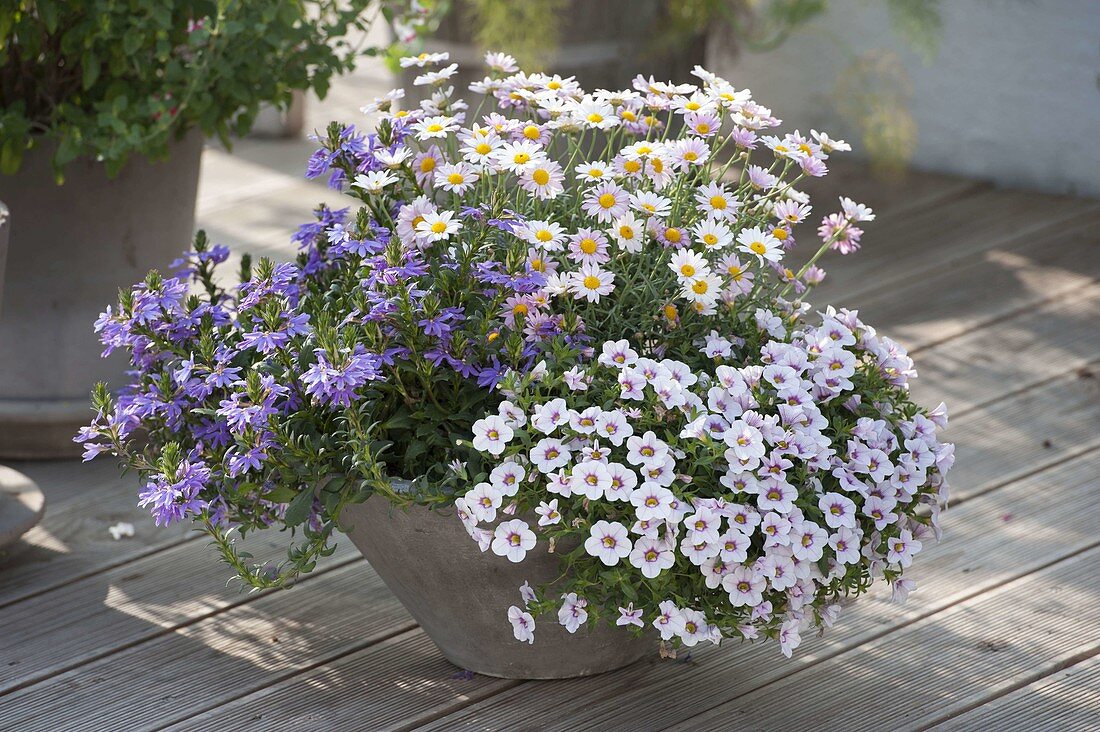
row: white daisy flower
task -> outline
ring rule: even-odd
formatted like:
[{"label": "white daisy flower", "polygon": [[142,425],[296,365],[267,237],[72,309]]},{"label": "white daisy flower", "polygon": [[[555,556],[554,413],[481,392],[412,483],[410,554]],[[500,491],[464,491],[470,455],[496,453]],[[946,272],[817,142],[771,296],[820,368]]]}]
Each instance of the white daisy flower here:
[{"label": "white daisy flower", "polygon": [[746,253],[753,254],[761,260],[776,262],[782,258],[783,250],[779,240],[756,226],[743,230],[737,234],[738,250]]},{"label": "white daisy flower", "polygon": [[546,159],[546,154],[542,147],[536,143],[528,140],[521,140],[517,142],[504,142],[493,154],[493,160],[504,170],[518,174],[524,173],[532,167]]},{"label": "white daisy flower", "polygon": [[371,171],[367,173],[357,175],[352,185],[360,188],[372,195],[380,194],[386,187],[398,181],[398,178],[394,176],[388,171]]},{"label": "white daisy flower", "polygon": [[399,59],[399,65],[403,68],[417,67],[422,68],[430,64],[442,63],[449,60],[449,52],[441,52],[439,53],[422,53],[416,56],[403,57]]},{"label": "white daisy flower", "polygon": [[442,241],[448,239],[462,228],[461,222],[454,218],[454,213],[449,211],[431,212],[424,215],[423,219],[416,226],[415,230],[418,236],[432,242]]},{"label": "white daisy flower", "polygon": [[479,180],[479,174],[469,163],[461,162],[454,164],[445,164],[438,167],[434,177],[434,183],[437,188],[460,195],[464,194],[468,190]]},{"label": "white daisy flower", "polygon": [[455,118],[447,116],[430,116],[413,124],[410,128],[416,135],[417,139],[422,140],[426,140],[434,138],[444,138],[458,129],[458,124]]},{"label": "white daisy flower", "polygon": [[734,236],[728,225],[724,222],[716,218],[708,218],[697,223],[692,230],[697,240],[710,250],[720,249],[730,246],[734,240]]},{"label": "white daisy flower", "polygon": [[577,299],[582,299],[592,302],[599,302],[600,298],[609,294],[614,290],[614,274],[608,271],[602,270],[595,264],[583,264],[580,270],[572,273],[571,278],[570,289]]},{"label": "white daisy flower", "polygon": [[633,213],[629,212],[615,220],[613,227],[609,233],[623,251],[635,253],[641,250],[645,231],[643,223],[636,218]]},{"label": "white daisy flower", "polygon": [[560,165],[556,162],[547,159],[536,163],[520,174],[519,183],[522,188],[542,200],[549,200],[555,198],[564,191],[564,174]]}]

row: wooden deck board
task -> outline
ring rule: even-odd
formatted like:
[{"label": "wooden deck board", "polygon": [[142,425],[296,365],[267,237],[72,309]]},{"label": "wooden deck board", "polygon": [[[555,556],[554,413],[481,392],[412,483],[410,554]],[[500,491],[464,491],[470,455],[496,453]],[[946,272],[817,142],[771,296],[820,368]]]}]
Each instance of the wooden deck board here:
[{"label": "wooden deck board", "polygon": [[[1093,594],[1100,581],[1100,546],[918,622],[900,632],[877,638],[850,651],[832,663],[810,667],[671,728],[681,732],[711,730],[727,724],[753,728],[764,724],[776,729],[803,729],[827,719],[834,728],[849,730],[917,729],[953,705],[997,697],[1001,688],[1035,680],[1058,670],[1074,658],[1086,658],[1100,651],[1100,639],[1094,631],[1100,621],[1100,607]],[[921,680],[898,689],[897,679]],[[777,699],[797,699],[797,703],[778,704]]]},{"label": "wooden deck board", "polygon": [[[195,535],[188,526],[157,527],[152,524],[147,511],[136,506],[137,484],[135,477],[119,478],[116,467],[106,459],[99,463],[77,465],[71,462],[19,463],[10,466],[22,471],[37,483],[47,496],[47,507],[43,520],[0,558],[0,615],[5,606],[29,596],[61,587],[76,580],[140,558],[187,540]],[[120,521],[130,522],[135,528],[135,536],[116,541],[109,534],[108,527]]]},{"label": "wooden deck board", "polygon": [[927,728],[936,732],[1001,732],[1012,729],[1022,729],[1031,732],[1095,732],[1100,720],[1100,654],[998,697],[986,701]]},{"label": "wooden deck board", "polygon": [[[249,602],[256,597],[225,586],[228,568],[215,562],[210,549],[189,542],[125,565],[70,583],[44,595],[9,606],[0,615],[0,685],[1,694],[157,636],[233,606]],[[285,550],[281,544],[266,537],[246,545],[260,559],[281,557]],[[319,562],[319,569],[336,566],[359,557],[347,541],[342,543],[334,555]]]},{"label": "wooden deck board", "polygon": [[[940,270],[916,275],[885,290],[853,291],[835,299],[835,304],[857,308],[865,322],[888,326],[890,336],[912,349],[926,348],[956,338],[980,327],[1034,308],[1037,304],[1074,295],[1100,279],[1100,208],[1040,231],[1020,236],[1005,244],[944,265]],[[816,302],[826,293],[812,293],[810,300]]]}]

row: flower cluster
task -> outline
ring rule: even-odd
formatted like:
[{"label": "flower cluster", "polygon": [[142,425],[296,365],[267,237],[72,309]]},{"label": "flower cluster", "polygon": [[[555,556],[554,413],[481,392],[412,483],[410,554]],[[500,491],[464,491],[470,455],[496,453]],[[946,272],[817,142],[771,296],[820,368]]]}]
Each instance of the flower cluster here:
[{"label": "flower cluster", "polygon": [[[907,398],[913,365],[899,346],[841,310],[811,321],[802,295],[826,275],[817,263],[827,251],[854,252],[873,211],[848,199],[820,221],[813,252],[792,251],[813,211],[798,182],[826,174],[829,157],[849,146],[820,132],[771,134],[781,121],[744,91],[698,67],[696,84],[674,84],[638,77],[628,90],[587,93],[572,78],[520,72],[510,56],[489,53],[477,110],[454,96],[446,53],[404,58],[424,101],[402,109],[404,90],[395,90],[363,107],[377,121],[371,133],[333,122],[307,165],[307,177],[326,179],[358,204],[339,211],[324,207],[294,237],[301,250],[294,264],[244,260],[239,286],[226,288],[215,272],[229,254],[200,237],[170,278],[153,272],[100,318],[96,327],[107,348],[130,351],[133,380],[114,397],[101,385],[94,396],[97,419],[79,435],[89,458],[108,450],[147,479],[141,498],[159,523],[193,519],[212,535],[225,558],[254,588],[286,584],[327,552],[342,506],[379,492],[394,501],[452,506],[484,550],[520,562],[542,536],[568,547],[564,587],[523,588],[524,605],[508,612],[519,639],[534,640],[534,614],[553,611],[570,631],[602,617],[633,626],[655,625],[665,638],[691,645],[703,638],[777,636],[788,651],[804,622],[830,623],[837,598],[861,592],[883,575],[903,594],[911,585],[900,574],[935,523],[952,451],[934,440],[943,411],[924,413]],[[282,568],[249,567],[232,545],[229,531],[301,526],[307,538]],[[412,491],[395,493],[389,477],[412,479]]]},{"label": "flower cluster", "polygon": [[[499,461],[486,478],[456,501],[462,522],[481,548],[521,563],[541,533],[554,543],[583,547],[564,556],[566,580],[536,594],[524,587],[525,607],[508,611],[517,639],[534,641],[534,619],[529,610],[558,612],[559,621],[572,633],[580,607],[584,618],[612,617],[617,625],[653,626],[663,638],[690,646],[727,637],[776,637],[788,657],[807,626],[833,624],[843,599],[862,593],[873,579],[885,577],[902,597],[915,586],[902,575],[929,536],[938,535],[938,513],[948,491],[944,477],[954,460],[953,446],[936,441],[936,429],[947,424],[944,406],[925,414],[903,395],[913,364],[898,345],[861,322],[854,312],[829,310],[810,320],[802,308],[756,313],[734,345],[715,332],[695,346],[709,364],[696,370],[678,359],[645,357],[626,340],[607,341],[580,379],[513,377],[503,387],[515,398],[473,426],[473,446]],[[492,523],[514,513],[538,516],[537,522],[518,518]]]}]

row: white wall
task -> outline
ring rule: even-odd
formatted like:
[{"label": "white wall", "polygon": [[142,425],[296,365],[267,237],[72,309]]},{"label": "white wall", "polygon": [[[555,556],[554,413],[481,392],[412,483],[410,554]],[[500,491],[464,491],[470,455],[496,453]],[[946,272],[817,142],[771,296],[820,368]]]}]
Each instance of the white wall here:
[{"label": "white wall", "polygon": [[1001,184],[1100,197],[1100,0],[942,0],[944,24],[938,56],[927,64],[891,31],[889,16],[880,0],[830,0],[829,11],[794,33],[779,49],[763,54],[743,53],[736,57],[720,42],[710,44],[709,67],[739,86],[752,89],[756,98],[785,120],[784,129],[816,127],[849,135],[854,132],[840,121],[828,98],[838,73],[856,55],[876,48],[898,52],[911,78],[913,90],[910,110],[919,128],[914,167],[991,179]]}]

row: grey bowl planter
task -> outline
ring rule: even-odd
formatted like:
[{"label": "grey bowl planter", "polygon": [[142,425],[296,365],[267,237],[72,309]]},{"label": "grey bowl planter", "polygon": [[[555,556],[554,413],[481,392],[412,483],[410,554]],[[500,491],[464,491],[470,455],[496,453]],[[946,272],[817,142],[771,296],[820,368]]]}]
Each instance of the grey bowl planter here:
[{"label": "grey bowl planter", "polygon": [[526,579],[533,587],[558,578],[558,555],[549,553],[547,543],[541,540],[520,564],[488,552],[482,553],[451,509],[432,511],[422,507],[400,510],[378,495],[364,503],[346,506],[341,519],[349,538],[448,660],[461,668],[490,676],[514,679],[559,679],[597,674],[623,667],[656,650],[656,642],[648,637],[636,638],[626,629],[601,624],[594,629],[584,627],[571,635],[551,616],[537,617],[534,644],[516,641],[506,615],[509,605],[522,605],[518,589]]},{"label": "grey bowl planter", "polygon": [[79,455],[79,448],[71,441],[77,429],[89,420],[88,394],[96,381],[105,380],[120,387],[127,362],[123,353],[104,361],[92,323],[107,306],[117,300],[117,291],[143,278],[150,268],[166,269],[168,264],[191,245],[202,139],[196,131],[175,145],[168,161],[157,163],[135,158],[113,179],[107,179],[103,166],[85,158],[68,165],[64,185],[56,186],[50,166],[51,146],[41,146],[28,153],[18,174],[0,177],[0,197],[11,210],[11,230],[3,304],[0,308],[0,458],[47,458]]}]

